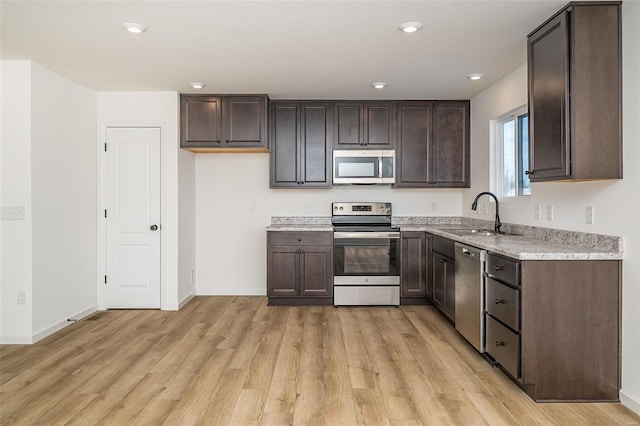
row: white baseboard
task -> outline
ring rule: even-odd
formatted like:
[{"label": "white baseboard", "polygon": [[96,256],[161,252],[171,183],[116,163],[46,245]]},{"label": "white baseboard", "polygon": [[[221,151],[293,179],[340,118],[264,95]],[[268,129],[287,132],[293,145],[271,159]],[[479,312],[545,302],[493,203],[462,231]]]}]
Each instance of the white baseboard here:
[{"label": "white baseboard", "polygon": [[266,296],[266,291],[264,290],[238,289],[230,290],[204,290],[196,291],[196,295],[201,296]]},{"label": "white baseboard", "polygon": [[181,309],[190,301],[195,297],[195,295],[194,293],[190,293],[179,303],[179,309]]},{"label": "white baseboard", "polygon": [[166,311],[178,311],[183,307],[194,297],[195,297],[195,294],[191,293],[186,296],[177,304],[164,304],[161,309],[161,310]]},{"label": "white baseboard", "polygon": [[32,343],[35,343],[70,325],[76,321],[69,321],[69,319],[78,320],[82,319],[98,310],[98,306],[95,305],[70,316],[67,320],[60,321],[60,322],[49,327],[33,335]]},{"label": "white baseboard", "polygon": [[622,404],[639,415],[640,415],[640,399],[636,396],[621,390],[620,393],[620,400]]}]

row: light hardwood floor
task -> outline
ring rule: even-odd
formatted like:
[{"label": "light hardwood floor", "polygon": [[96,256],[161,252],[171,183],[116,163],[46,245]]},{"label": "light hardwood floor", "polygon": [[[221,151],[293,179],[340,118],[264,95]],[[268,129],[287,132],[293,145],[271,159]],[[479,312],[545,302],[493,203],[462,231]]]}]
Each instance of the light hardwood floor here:
[{"label": "light hardwood floor", "polygon": [[268,307],[264,297],[196,297],[179,312],[144,310],[118,310],[99,312],[33,345],[0,345],[0,422],[4,424],[61,424],[82,425],[105,424],[316,425],[354,425],[365,424],[398,425],[513,425],[517,424],[594,425],[637,425],[640,418],[620,404],[535,404],[500,371],[489,366],[432,307]]}]

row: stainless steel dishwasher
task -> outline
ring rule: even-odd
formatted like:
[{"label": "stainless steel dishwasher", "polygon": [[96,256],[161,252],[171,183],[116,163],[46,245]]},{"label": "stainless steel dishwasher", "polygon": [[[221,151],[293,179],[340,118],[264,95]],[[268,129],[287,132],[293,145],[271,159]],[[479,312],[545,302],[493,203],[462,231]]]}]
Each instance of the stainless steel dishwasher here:
[{"label": "stainless steel dishwasher", "polygon": [[481,353],[485,353],[484,342],[483,296],[484,288],[484,271],[487,251],[459,243],[455,243],[455,329]]}]

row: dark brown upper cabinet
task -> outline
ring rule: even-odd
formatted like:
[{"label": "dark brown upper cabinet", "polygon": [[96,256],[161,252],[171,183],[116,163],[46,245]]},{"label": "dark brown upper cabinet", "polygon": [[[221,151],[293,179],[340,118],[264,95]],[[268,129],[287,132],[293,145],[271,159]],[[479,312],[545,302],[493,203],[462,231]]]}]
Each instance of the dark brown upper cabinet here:
[{"label": "dark brown upper cabinet", "polygon": [[270,128],[270,188],[280,188],[331,187],[331,148],[333,132],[333,102],[293,102],[283,101],[271,103]]},{"label": "dark brown upper cabinet", "polygon": [[441,187],[445,188],[458,187],[469,187],[470,177],[470,101],[404,101],[397,104],[397,187]]},{"label": "dark brown upper cabinet", "polygon": [[336,102],[335,107],[335,125],[334,148],[339,149],[390,149],[394,147],[395,123],[395,102]]},{"label": "dark brown upper cabinet", "polygon": [[267,148],[267,132],[266,128],[267,96],[263,95],[241,96],[192,95],[181,95],[180,100],[181,126],[181,147],[198,152],[222,152],[226,150],[264,152]]},{"label": "dark brown upper cabinet", "polygon": [[529,141],[529,176],[531,181],[564,180],[622,179],[621,96],[621,55],[620,2],[570,3],[535,30],[528,37]]}]

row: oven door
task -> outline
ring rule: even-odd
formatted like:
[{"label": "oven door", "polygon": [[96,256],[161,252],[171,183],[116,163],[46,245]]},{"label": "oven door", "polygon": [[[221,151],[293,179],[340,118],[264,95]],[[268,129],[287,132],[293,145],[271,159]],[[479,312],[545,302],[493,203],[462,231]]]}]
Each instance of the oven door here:
[{"label": "oven door", "polygon": [[334,236],[334,283],[338,285],[363,284],[363,277],[367,277],[366,284],[371,285],[387,285],[399,283],[399,246],[400,232],[345,232],[335,231]]}]

